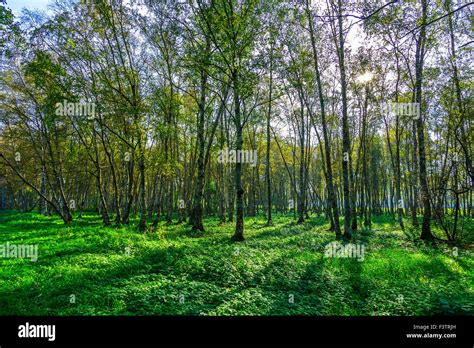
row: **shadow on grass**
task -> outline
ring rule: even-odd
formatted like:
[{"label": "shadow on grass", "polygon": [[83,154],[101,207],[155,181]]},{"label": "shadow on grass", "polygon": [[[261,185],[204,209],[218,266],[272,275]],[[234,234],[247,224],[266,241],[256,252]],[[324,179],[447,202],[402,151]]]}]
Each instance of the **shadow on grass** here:
[{"label": "shadow on grass", "polygon": [[[379,275],[364,276],[364,263],[353,259],[328,260],[321,251],[307,250],[306,239],[299,238],[300,234],[311,235],[314,227],[321,225],[316,219],[303,225],[286,224],[282,226],[300,226],[301,232],[294,236],[303,250],[285,250],[284,246],[296,244],[281,237],[271,229],[249,233],[248,240],[255,243],[241,244],[247,254],[237,257],[231,256],[236,245],[229,241],[230,236],[212,229],[211,238],[189,238],[177,227],[166,233],[166,242],[158,246],[144,237],[141,252],[126,257],[118,251],[123,241],[116,241],[115,235],[107,235],[114,230],[105,230],[97,237],[92,230],[64,240],[63,250],[53,250],[48,259],[25,268],[15,265],[1,273],[3,284],[0,288],[0,314],[32,315],[57,314],[99,315],[114,314],[136,315],[151,314],[205,314],[218,312],[226,314],[309,315],[361,315],[373,313],[373,306],[368,304],[374,294],[382,293],[383,302],[374,302],[383,307],[391,292],[403,292],[405,284],[411,284],[414,298],[410,304],[416,306],[417,314],[437,314],[468,313],[473,294],[467,286],[469,282],[437,258],[389,260],[388,264],[374,264]],[[362,230],[354,236],[354,242],[377,243],[377,234],[373,231],[366,232]],[[252,263],[255,251],[261,251],[264,256],[275,257],[269,261],[263,256],[261,263],[266,263],[260,268],[260,263]],[[274,254],[266,254],[269,243],[280,249]],[[407,260],[401,271],[395,268],[397,261]],[[458,260],[464,270],[469,272],[467,260]],[[70,304],[70,294],[77,296],[77,304]],[[132,241],[137,234],[129,233],[125,236]],[[325,232],[324,239],[332,240],[333,235]],[[426,277],[429,281],[417,284],[421,277]],[[57,236],[55,232],[45,231],[47,235]],[[180,304],[180,295],[186,300]],[[456,287],[444,287],[447,283]],[[294,302],[289,302],[292,293]],[[102,238],[102,243],[94,244]],[[7,283],[9,275],[12,281]]]},{"label": "shadow on grass", "polygon": [[[302,224],[298,224],[294,221],[284,224],[277,225],[275,222],[273,226],[264,226],[265,231],[254,235],[249,238],[256,239],[265,239],[269,238],[280,237],[284,238],[302,234],[314,229],[319,228],[324,228],[324,226],[327,222],[322,218],[315,219],[310,219]],[[315,231],[315,233],[322,232],[320,231]]]}]

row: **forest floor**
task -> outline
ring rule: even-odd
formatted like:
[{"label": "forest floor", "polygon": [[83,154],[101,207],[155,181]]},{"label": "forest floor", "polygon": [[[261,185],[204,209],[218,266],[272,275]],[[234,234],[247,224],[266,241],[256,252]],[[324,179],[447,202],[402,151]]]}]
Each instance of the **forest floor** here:
[{"label": "forest floor", "polygon": [[[142,234],[132,227],[104,228],[98,215],[86,215],[66,227],[57,217],[46,217],[33,213],[2,212],[0,216],[0,245],[38,245],[38,260],[34,262],[26,258],[0,258],[0,315],[401,315],[474,314],[474,251],[464,246],[450,246],[445,243],[428,245],[418,240],[419,232],[407,227],[403,232],[389,216],[374,217],[372,228],[358,230],[352,243],[365,246],[363,258],[327,258],[325,246],[336,239],[323,218],[313,217],[303,225],[293,225],[293,216],[275,215],[273,227],[266,227],[264,217],[246,218],[245,227],[246,241],[237,244],[230,241],[234,224],[230,222],[220,227],[216,218],[205,219],[206,232],[200,236],[191,235],[187,224],[161,224],[153,231]],[[472,240],[474,225],[472,219],[465,221]]]}]

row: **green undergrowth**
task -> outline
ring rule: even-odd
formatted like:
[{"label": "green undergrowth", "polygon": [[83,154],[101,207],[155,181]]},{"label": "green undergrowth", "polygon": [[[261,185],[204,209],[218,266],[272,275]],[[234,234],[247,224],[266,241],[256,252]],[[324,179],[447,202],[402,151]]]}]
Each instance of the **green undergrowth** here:
[{"label": "green undergrowth", "polygon": [[336,241],[334,233],[328,230],[328,224],[323,218],[312,217],[303,225],[295,225],[291,216],[275,215],[274,226],[266,227],[264,216],[245,219],[245,242],[235,243],[230,241],[234,226],[231,222],[220,226],[216,218],[205,219],[206,232],[195,236],[186,223],[161,224],[146,233],[139,233],[135,227],[103,227],[98,216],[86,214],[67,227],[56,217],[47,217],[32,213],[4,212],[0,214],[0,244],[38,244],[38,260],[34,262],[25,258],[0,258],[0,315],[405,315],[474,314],[474,268],[473,253],[468,243],[456,246],[444,243],[426,244],[418,240],[419,231],[408,228],[403,232],[388,215],[375,217],[371,229],[361,229],[355,233],[352,243],[364,246],[364,259],[326,257],[326,244]]}]

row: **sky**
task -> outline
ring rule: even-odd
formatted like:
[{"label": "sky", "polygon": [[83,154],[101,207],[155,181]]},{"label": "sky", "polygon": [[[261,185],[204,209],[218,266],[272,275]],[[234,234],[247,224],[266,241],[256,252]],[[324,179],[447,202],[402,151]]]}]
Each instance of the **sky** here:
[{"label": "sky", "polygon": [[[12,9],[12,10],[17,18],[21,14],[21,10],[25,7],[31,10],[36,9],[47,11],[47,6],[52,0],[7,0],[7,6]],[[359,33],[357,26],[349,33],[348,39],[348,43],[352,49],[357,49],[361,44],[362,39],[358,33]],[[312,0],[317,2],[322,0]]]},{"label": "sky", "polygon": [[25,7],[32,10],[35,9],[46,10],[47,8],[46,7],[50,0],[7,0],[7,7],[9,7],[13,11],[15,15],[19,15],[20,14],[23,7]]}]

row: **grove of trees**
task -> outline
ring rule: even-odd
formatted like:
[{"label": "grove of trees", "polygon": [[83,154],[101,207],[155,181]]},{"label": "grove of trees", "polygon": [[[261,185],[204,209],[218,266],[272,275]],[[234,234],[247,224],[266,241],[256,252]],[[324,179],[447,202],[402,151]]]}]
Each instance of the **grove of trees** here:
[{"label": "grove of trees", "polygon": [[[325,216],[336,237],[350,239],[354,230],[370,227],[374,215],[389,214],[403,229],[408,222],[419,231],[420,239],[433,240],[435,224],[445,233],[441,238],[452,241],[464,232],[461,217],[474,217],[473,202],[474,169],[472,165],[473,141],[473,3],[455,0],[316,0],[217,0],[165,1],[102,0],[86,1],[56,0],[46,14],[25,11],[19,19],[0,0],[0,208],[58,214],[67,225],[87,211],[97,211],[104,225],[138,224],[139,231],[151,231],[160,222],[187,222],[191,231],[206,233],[203,217],[216,215],[221,223],[235,224],[234,242],[245,240],[244,217],[265,214],[268,226],[272,224],[274,214],[293,212],[295,221],[301,224],[315,215]],[[219,151],[256,152],[256,162],[219,160]]]}]

